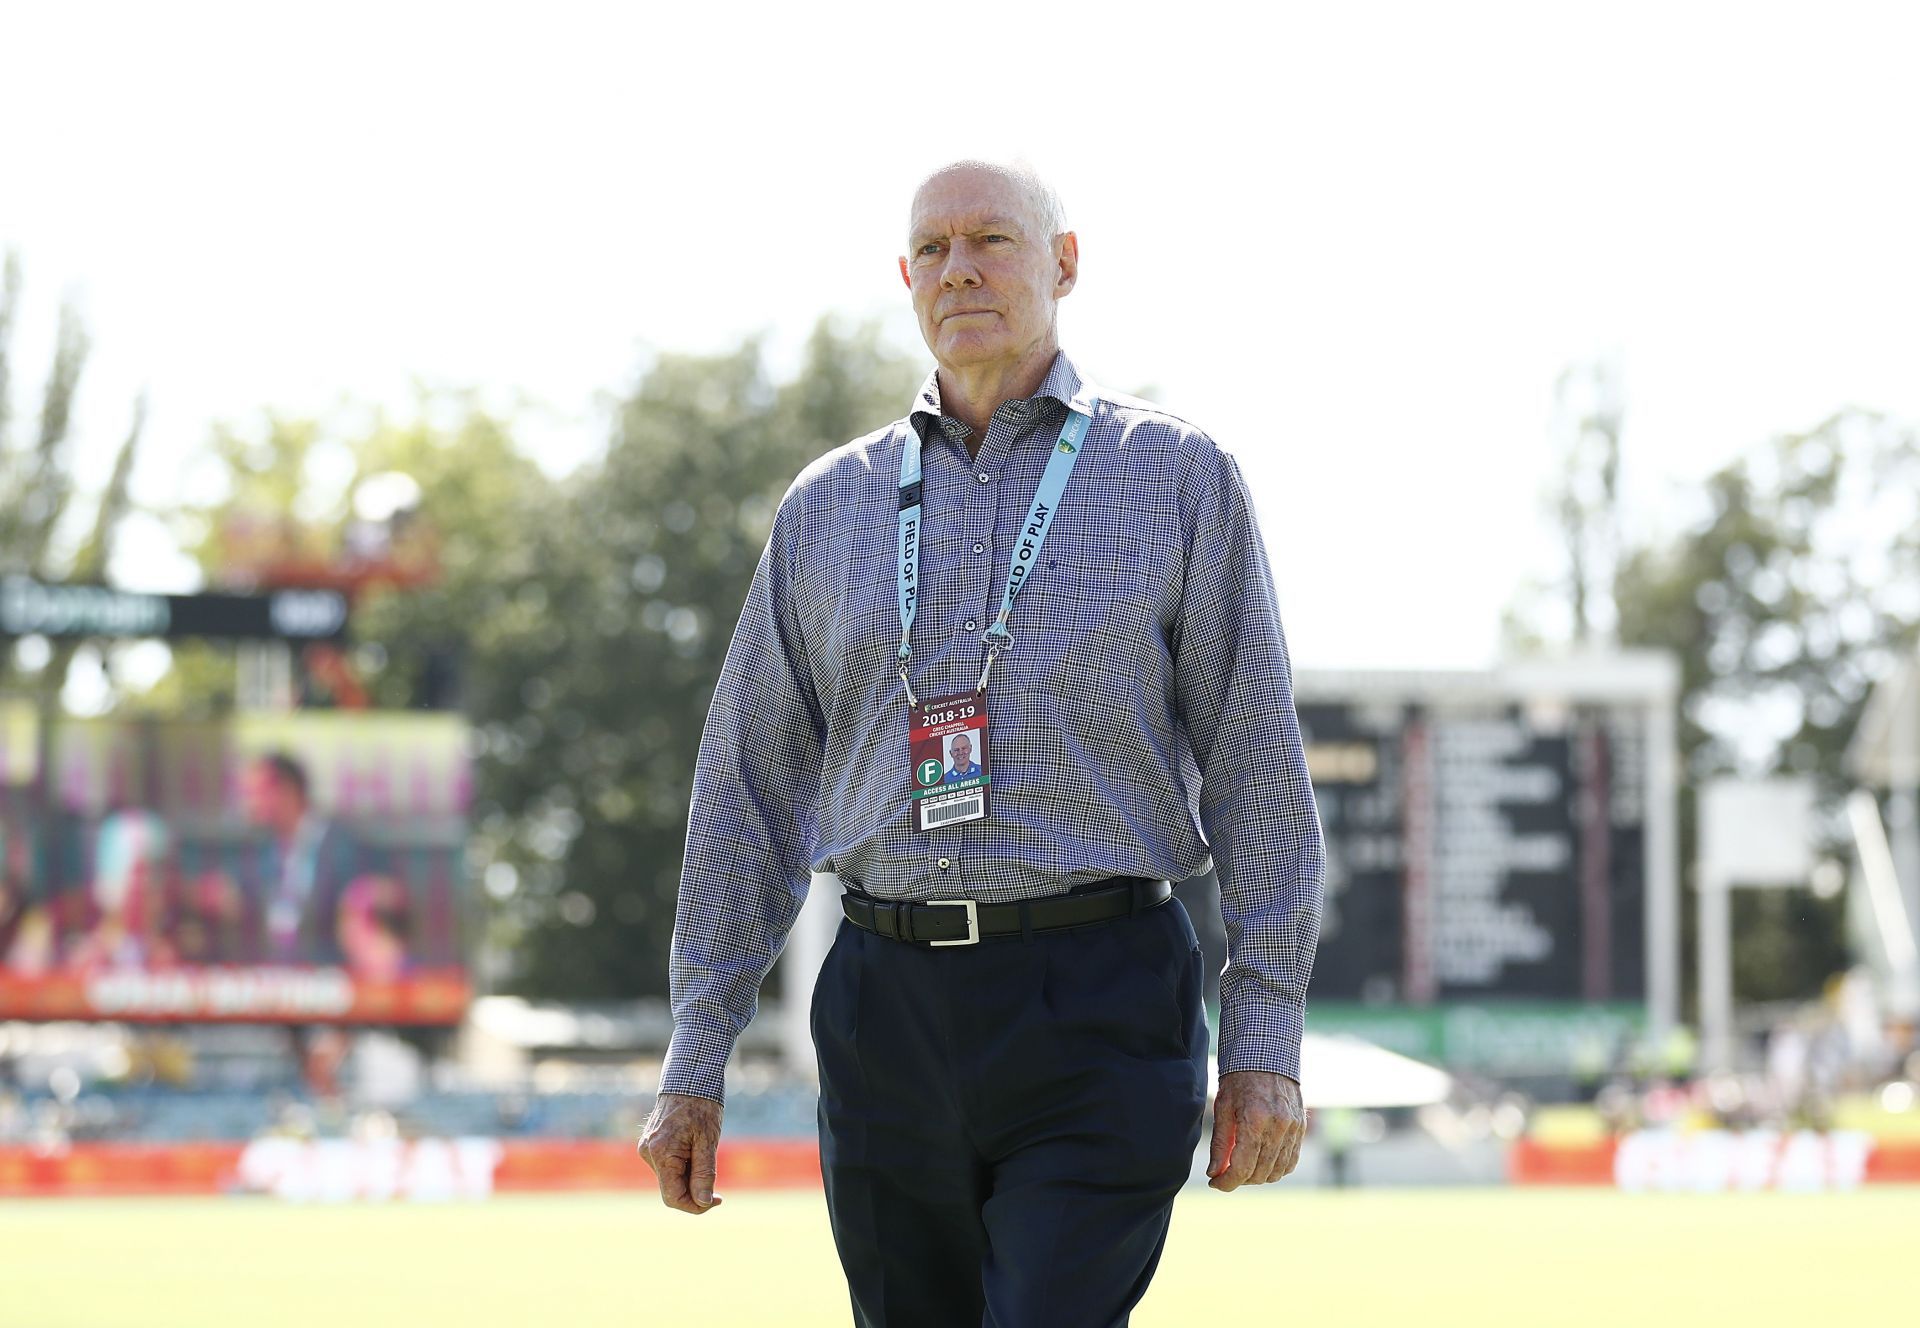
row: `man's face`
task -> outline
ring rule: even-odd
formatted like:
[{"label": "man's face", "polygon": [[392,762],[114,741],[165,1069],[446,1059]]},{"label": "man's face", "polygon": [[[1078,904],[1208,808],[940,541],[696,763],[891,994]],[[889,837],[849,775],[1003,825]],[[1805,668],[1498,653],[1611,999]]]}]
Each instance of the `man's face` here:
[{"label": "man's face", "polygon": [[963,737],[954,739],[950,746],[954,767],[963,768],[970,764],[971,750],[970,741]]},{"label": "man's face", "polygon": [[996,362],[1016,363],[1052,335],[1056,301],[1071,290],[1077,273],[1077,241],[1071,233],[1053,238],[1039,209],[1013,181],[992,171],[961,167],[932,177],[915,196],[910,220],[909,251],[900,262],[925,342],[943,368]]},{"label": "man's face", "polygon": [[242,786],[242,800],[248,821],[257,825],[277,827],[297,822],[304,809],[304,801],[298,791],[268,762],[256,762],[247,767]]}]

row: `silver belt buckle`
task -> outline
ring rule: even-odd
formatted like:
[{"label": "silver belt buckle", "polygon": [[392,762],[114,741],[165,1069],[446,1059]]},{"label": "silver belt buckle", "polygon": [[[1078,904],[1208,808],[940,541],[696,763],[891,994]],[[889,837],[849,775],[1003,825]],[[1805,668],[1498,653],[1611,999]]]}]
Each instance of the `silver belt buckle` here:
[{"label": "silver belt buckle", "polygon": [[930,941],[926,943],[931,947],[944,947],[974,945],[980,942],[976,900],[968,899],[926,900],[930,906],[960,907],[964,909],[967,927],[967,935],[964,939]]}]

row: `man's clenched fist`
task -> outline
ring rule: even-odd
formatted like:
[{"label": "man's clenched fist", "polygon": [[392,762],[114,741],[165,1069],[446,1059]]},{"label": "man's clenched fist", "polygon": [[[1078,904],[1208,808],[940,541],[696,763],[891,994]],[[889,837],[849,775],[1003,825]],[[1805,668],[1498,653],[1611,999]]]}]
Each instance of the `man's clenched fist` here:
[{"label": "man's clenched fist", "polygon": [[723,1202],[714,1192],[717,1148],[723,1111],[721,1103],[702,1097],[678,1094],[660,1094],[638,1143],[639,1154],[655,1170],[663,1202],[669,1207],[699,1216]]},{"label": "man's clenched fist", "polygon": [[1244,1184],[1264,1184],[1279,1180],[1295,1169],[1307,1123],[1299,1085],[1287,1076],[1263,1071],[1240,1071],[1221,1076],[1215,1103],[1215,1114],[1208,1173],[1210,1187],[1227,1193]]}]

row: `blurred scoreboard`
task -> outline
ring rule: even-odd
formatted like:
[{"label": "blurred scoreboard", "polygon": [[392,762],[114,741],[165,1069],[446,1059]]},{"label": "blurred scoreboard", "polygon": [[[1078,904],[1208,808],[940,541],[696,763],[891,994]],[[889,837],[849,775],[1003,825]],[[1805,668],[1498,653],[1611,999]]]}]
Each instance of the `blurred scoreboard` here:
[{"label": "blurred scoreboard", "polygon": [[1673,709],[1678,675],[1664,655],[1631,654],[1477,672],[1303,672],[1296,677],[1296,701],[1328,853],[1325,912],[1310,994],[1311,1004],[1409,1008],[1464,1003],[1632,1003],[1661,1025],[1673,1017],[1677,977]]}]

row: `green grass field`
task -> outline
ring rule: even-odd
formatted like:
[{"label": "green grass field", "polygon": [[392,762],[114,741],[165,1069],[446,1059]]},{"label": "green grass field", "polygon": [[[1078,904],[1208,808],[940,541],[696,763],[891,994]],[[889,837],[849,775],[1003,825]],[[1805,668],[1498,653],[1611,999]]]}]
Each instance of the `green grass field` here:
[{"label": "green grass field", "polygon": [[[0,1324],[7,1328],[185,1328],[565,1325],[844,1325],[849,1318],[819,1195],[739,1192],[705,1219],[672,1214],[644,1196],[508,1197],[477,1205],[298,1207],[261,1199],[0,1202]],[[1867,1325],[1891,1321],[1911,1294],[1907,1268],[1920,1218],[1920,1191],[1889,1188],[1844,1195],[1630,1196],[1607,1191],[1190,1192],[1181,1199],[1161,1273],[1134,1320],[1142,1326],[1247,1324],[1378,1325],[1636,1325]]]}]

